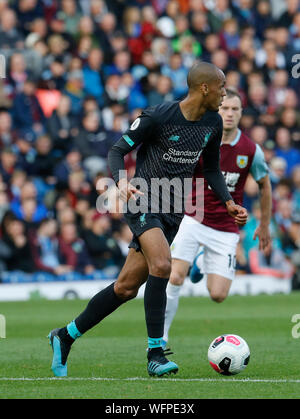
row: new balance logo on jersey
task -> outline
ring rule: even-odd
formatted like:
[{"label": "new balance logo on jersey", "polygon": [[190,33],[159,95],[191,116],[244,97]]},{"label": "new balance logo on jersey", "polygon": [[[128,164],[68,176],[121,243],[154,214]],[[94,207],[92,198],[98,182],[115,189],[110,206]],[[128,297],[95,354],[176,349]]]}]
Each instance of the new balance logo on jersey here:
[{"label": "new balance logo on jersey", "polygon": [[211,132],[207,134],[206,133],[204,140],[204,146],[206,146],[209,139],[212,133]]},{"label": "new balance logo on jersey", "polygon": [[173,135],[169,137],[168,140],[170,141],[174,141],[175,142],[179,141],[180,137],[181,136],[175,135]]}]

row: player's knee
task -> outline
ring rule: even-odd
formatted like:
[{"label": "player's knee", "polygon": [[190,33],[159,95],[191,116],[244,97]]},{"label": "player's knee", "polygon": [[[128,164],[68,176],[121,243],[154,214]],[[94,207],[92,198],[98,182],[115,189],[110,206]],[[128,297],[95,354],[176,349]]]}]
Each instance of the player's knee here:
[{"label": "player's knee", "polygon": [[155,260],[152,264],[151,262],[150,268],[149,270],[151,275],[164,278],[169,278],[171,273],[171,260],[168,258],[163,258]]},{"label": "player's knee", "polygon": [[217,290],[211,290],[210,292],[210,296],[213,301],[217,303],[221,303],[226,299],[227,295],[227,293],[221,290]]},{"label": "player's knee", "polygon": [[172,270],[171,273],[170,278],[170,282],[172,285],[176,285],[179,286],[183,284],[185,277],[181,272]]},{"label": "player's knee", "polygon": [[138,284],[133,284],[131,278],[126,279],[126,276],[122,276],[124,277],[119,277],[114,286],[114,290],[117,297],[122,300],[125,301],[135,298],[137,296],[139,288]]},{"label": "player's knee", "polygon": [[132,299],[136,297],[138,292],[138,288],[133,287],[129,287],[124,284],[115,284],[115,286],[114,290],[117,297],[121,300],[126,301]]}]

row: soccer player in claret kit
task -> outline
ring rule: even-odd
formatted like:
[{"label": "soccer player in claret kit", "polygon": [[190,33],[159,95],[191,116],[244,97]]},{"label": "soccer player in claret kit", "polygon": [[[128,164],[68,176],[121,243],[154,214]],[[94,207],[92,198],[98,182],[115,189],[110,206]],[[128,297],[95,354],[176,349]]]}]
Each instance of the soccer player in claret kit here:
[{"label": "soccer player in claret kit", "polygon": [[[220,303],[226,298],[235,275],[236,248],[239,240],[239,229],[233,218],[229,216],[219,204],[219,200],[205,179],[204,190],[204,213],[201,221],[193,215],[185,215],[175,238],[171,246],[172,264],[170,279],[167,289],[167,302],[163,346],[167,344],[169,331],[178,307],[180,289],[189,271],[191,265],[190,277],[193,283],[202,279],[203,274],[207,274],[207,287],[212,300]],[[259,248],[264,251],[270,244],[269,224],[271,219],[272,193],[268,170],[261,148],[245,135],[238,127],[242,112],[242,104],[239,94],[234,90],[228,89],[219,111],[223,121],[223,134],[220,152],[220,165],[228,188],[236,203],[242,205],[245,182],[250,172],[258,185],[260,192],[260,204],[262,216],[258,227],[255,232],[253,239],[259,238]],[[203,161],[201,157],[194,174],[194,181],[199,177],[203,177]],[[201,260],[201,275],[196,264],[197,257]],[[201,250],[199,257],[199,245]]]},{"label": "soccer player in claret kit", "polygon": [[[222,119],[217,112],[225,94],[225,77],[222,71],[212,64],[204,62],[196,62],[190,69],[187,79],[189,89],[187,97],[180,101],[169,102],[144,110],[117,143],[111,149],[108,156],[109,166],[120,193],[120,197],[127,203],[131,200],[142,200],[148,198],[145,202],[158,201],[160,209],[163,203],[163,197],[159,191],[157,196],[150,191],[150,184],[153,179],[170,179],[179,178],[182,182],[187,178],[192,178],[197,163],[202,152],[205,178],[220,200],[219,205],[225,206],[229,215],[233,217],[238,224],[243,225],[247,222],[247,210],[235,204],[228,190],[219,165],[219,150],[222,134]],[[146,282],[144,297],[145,316],[148,335],[147,366],[149,375],[158,376],[178,372],[178,365],[166,358],[167,353],[162,347],[166,301],[166,289],[171,270],[171,262],[170,245],[176,234],[184,213],[184,208],[179,214],[174,211],[174,191],[170,190],[170,212],[151,212],[151,208],[146,207],[138,213],[126,212],[125,217],[133,233],[133,238],[126,261],[116,281],[93,297],[83,312],[66,326],[51,331],[49,337],[53,352],[52,370],[56,376],[67,376],[67,357],[74,341],[105,318],[125,302],[137,296],[139,287]],[[143,179],[148,186],[148,191],[139,190],[124,177],[124,156],[138,146],[140,145],[137,155],[136,171],[135,176]]]}]

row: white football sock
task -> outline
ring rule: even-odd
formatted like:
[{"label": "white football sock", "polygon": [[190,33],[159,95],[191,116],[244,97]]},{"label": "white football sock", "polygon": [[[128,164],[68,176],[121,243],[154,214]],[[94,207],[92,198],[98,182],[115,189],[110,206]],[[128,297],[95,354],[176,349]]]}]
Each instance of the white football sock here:
[{"label": "white football sock", "polygon": [[167,291],[167,302],[165,315],[164,332],[163,339],[166,343],[168,340],[168,334],[173,320],[177,311],[179,301],[179,297],[181,286],[182,285],[174,285],[169,282],[167,286],[166,293]]}]

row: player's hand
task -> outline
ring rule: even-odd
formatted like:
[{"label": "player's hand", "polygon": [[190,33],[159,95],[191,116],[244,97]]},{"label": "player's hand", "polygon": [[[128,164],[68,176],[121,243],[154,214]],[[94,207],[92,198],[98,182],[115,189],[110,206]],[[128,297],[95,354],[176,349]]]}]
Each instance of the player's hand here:
[{"label": "player's hand", "polygon": [[253,240],[259,239],[259,250],[266,250],[270,247],[271,243],[271,237],[269,229],[269,226],[259,225],[256,229],[253,236]]},{"label": "player's hand", "polygon": [[226,206],[228,214],[235,219],[236,224],[241,227],[245,225],[247,221],[248,217],[248,213],[246,209],[243,207],[234,203],[235,202],[231,200],[226,202]]},{"label": "player's hand", "polygon": [[121,200],[125,202],[129,202],[127,201],[132,198],[133,199],[136,201],[137,198],[136,198],[135,194],[144,195],[144,193],[139,190],[127,181],[127,179],[120,179],[120,181],[118,183],[119,195]]}]

